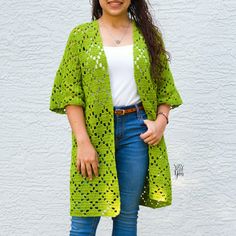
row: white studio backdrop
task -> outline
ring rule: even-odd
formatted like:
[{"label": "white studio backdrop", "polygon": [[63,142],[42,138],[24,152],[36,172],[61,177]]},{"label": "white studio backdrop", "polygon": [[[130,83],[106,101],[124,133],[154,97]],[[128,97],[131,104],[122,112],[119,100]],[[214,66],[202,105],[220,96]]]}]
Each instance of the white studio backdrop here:
[{"label": "white studio backdrop", "polygon": [[[183,105],[170,113],[170,122],[165,132],[171,169],[173,190],[173,205],[156,210],[141,206],[138,221],[138,231],[140,236],[157,236],[161,235],[176,236],[233,236],[236,230],[235,196],[236,110],[236,53],[236,1],[232,0],[191,1],[177,0],[151,0],[153,14],[156,22],[162,31],[167,49],[172,55],[171,67],[176,85],[183,99]],[[0,158],[0,236],[68,236],[70,226],[69,205],[69,177],[71,140],[69,124],[65,116],[54,114],[49,111],[49,98],[56,70],[59,65],[69,32],[77,24],[91,20],[91,7],[89,1],[84,0],[76,1],[32,1],[1,1],[0,28],[0,68],[1,72],[0,99],[1,103],[0,110],[1,137],[0,142],[1,153]],[[102,217],[97,230],[97,236],[111,236],[112,219]],[[183,175],[176,178],[175,173],[178,164],[183,166]]]}]

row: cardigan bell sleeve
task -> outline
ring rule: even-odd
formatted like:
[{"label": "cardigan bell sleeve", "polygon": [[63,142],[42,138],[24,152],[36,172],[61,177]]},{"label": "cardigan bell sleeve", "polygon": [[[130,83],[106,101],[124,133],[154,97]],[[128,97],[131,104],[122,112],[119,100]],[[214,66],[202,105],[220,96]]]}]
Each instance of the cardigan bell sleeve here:
[{"label": "cardigan bell sleeve", "polygon": [[183,104],[183,101],[177,88],[176,87],[171,70],[170,69],[169,63],[167,59],[166,54],[163,53],[161,56],[161,63],[163,64],[163,68],[164,68],[161,72],[161,80],[158,82],[157,87],[157,103],[158,107],[160,104],[167,104],[171,106],[171,109],[173,109]]},{"label": "cardigan bell sleeve", "polygon": [[71,30],[71,31],[67,40],[66,46],[61,60],[55,76],[50,98],[50,105],[49,110],[50,110],[59,114],[66,114],[65,105],[79,105],[83,107],[85,106],[84,95],[82,84],[82,79],[79,59],[78,52],[78,46],[79,44],[76,35],[77,33],[75,29]]}]

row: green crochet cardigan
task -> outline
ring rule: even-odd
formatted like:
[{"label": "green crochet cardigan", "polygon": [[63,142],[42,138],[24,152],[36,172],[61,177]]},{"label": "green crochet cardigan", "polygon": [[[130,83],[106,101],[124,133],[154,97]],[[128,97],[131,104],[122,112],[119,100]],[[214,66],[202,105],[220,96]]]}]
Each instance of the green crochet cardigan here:
[{"label": "green crochet cardigan", "polygon": [[[70,176],[70,216],[117,216],[120,212],[120,196],[115,159],[114,122],[113,106],[108,69],[108,65],[105,54],[97,20],[92,20],[94,21],[81,23],[73,28],[69,35],[59,67],[56,73],[50,99],[50,111],[60,114],[66,114],[65,107],[68,104],[81,105],[84,110],[87,131],[91,141],[99,155],[99,177],[94,176],[92,181],[85,178],[76,170],[76,161],[77,143],[73,132],[71,131],[72,142]],[[155,120],[158,105],[163,103],[171,105],[173,109],[182,104],[182,100],[179,93],[176,88],[169,66],[166,56],[162,57],[165,67],[162,73],[163,81],[161,85],[157,86],[152,80],[150,76],[150,64],[147,47],[145,43],[144,38],[135,21],[132,19],[133,35],[133,43],[134,75],[140,97],[149,120]],[[158,208],[171,205],[172,198],[171,176],[166,145],[163,135],[161,140],[158,145],[153,146],[149,144],[149,167],[144,186],[140,199],[140,205],[153,208]]]}]

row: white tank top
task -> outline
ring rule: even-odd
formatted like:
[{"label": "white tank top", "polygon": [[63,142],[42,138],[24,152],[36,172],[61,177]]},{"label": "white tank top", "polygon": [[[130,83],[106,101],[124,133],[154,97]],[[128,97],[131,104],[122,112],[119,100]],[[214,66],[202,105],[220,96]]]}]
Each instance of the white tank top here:
[{"label": "white tank top", "polygon": [[110,77],[110,81],[112,93],[113,105],[116,106],[125,106],[140,102],[140,97],[137,90],[137,86],[135,82],[134,76],[133,53],[133,44],[127,45],[115,47],[111,46],[104,46],[104,50],[106,55]]}]

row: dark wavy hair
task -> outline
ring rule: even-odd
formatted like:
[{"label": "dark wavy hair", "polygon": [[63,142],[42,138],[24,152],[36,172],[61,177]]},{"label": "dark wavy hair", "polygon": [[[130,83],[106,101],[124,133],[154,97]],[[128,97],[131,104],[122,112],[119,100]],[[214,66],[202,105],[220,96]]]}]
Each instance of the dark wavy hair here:
[{"label": "dark wavy hair", "polygon": [[[128,13],[132,19],[134,19],[138,28],[140,29],[144,37],[149,53],[151,64],[150,72],[152,77],[157,83],[161,77],[161,73],[165,66],[165,62],[163,65],[161,62],[161,54],[165,53],[169,62],[171,54],[167,51],[166,51],[165,47],[160,29],[153,23],[153,19],[148,7],[149,2],[145,0],[131,0],[131,3],[128,9]],[[102,9],[100,5],[99,0],[92,0],[92,20],[99,19],[102,15]]]}]

